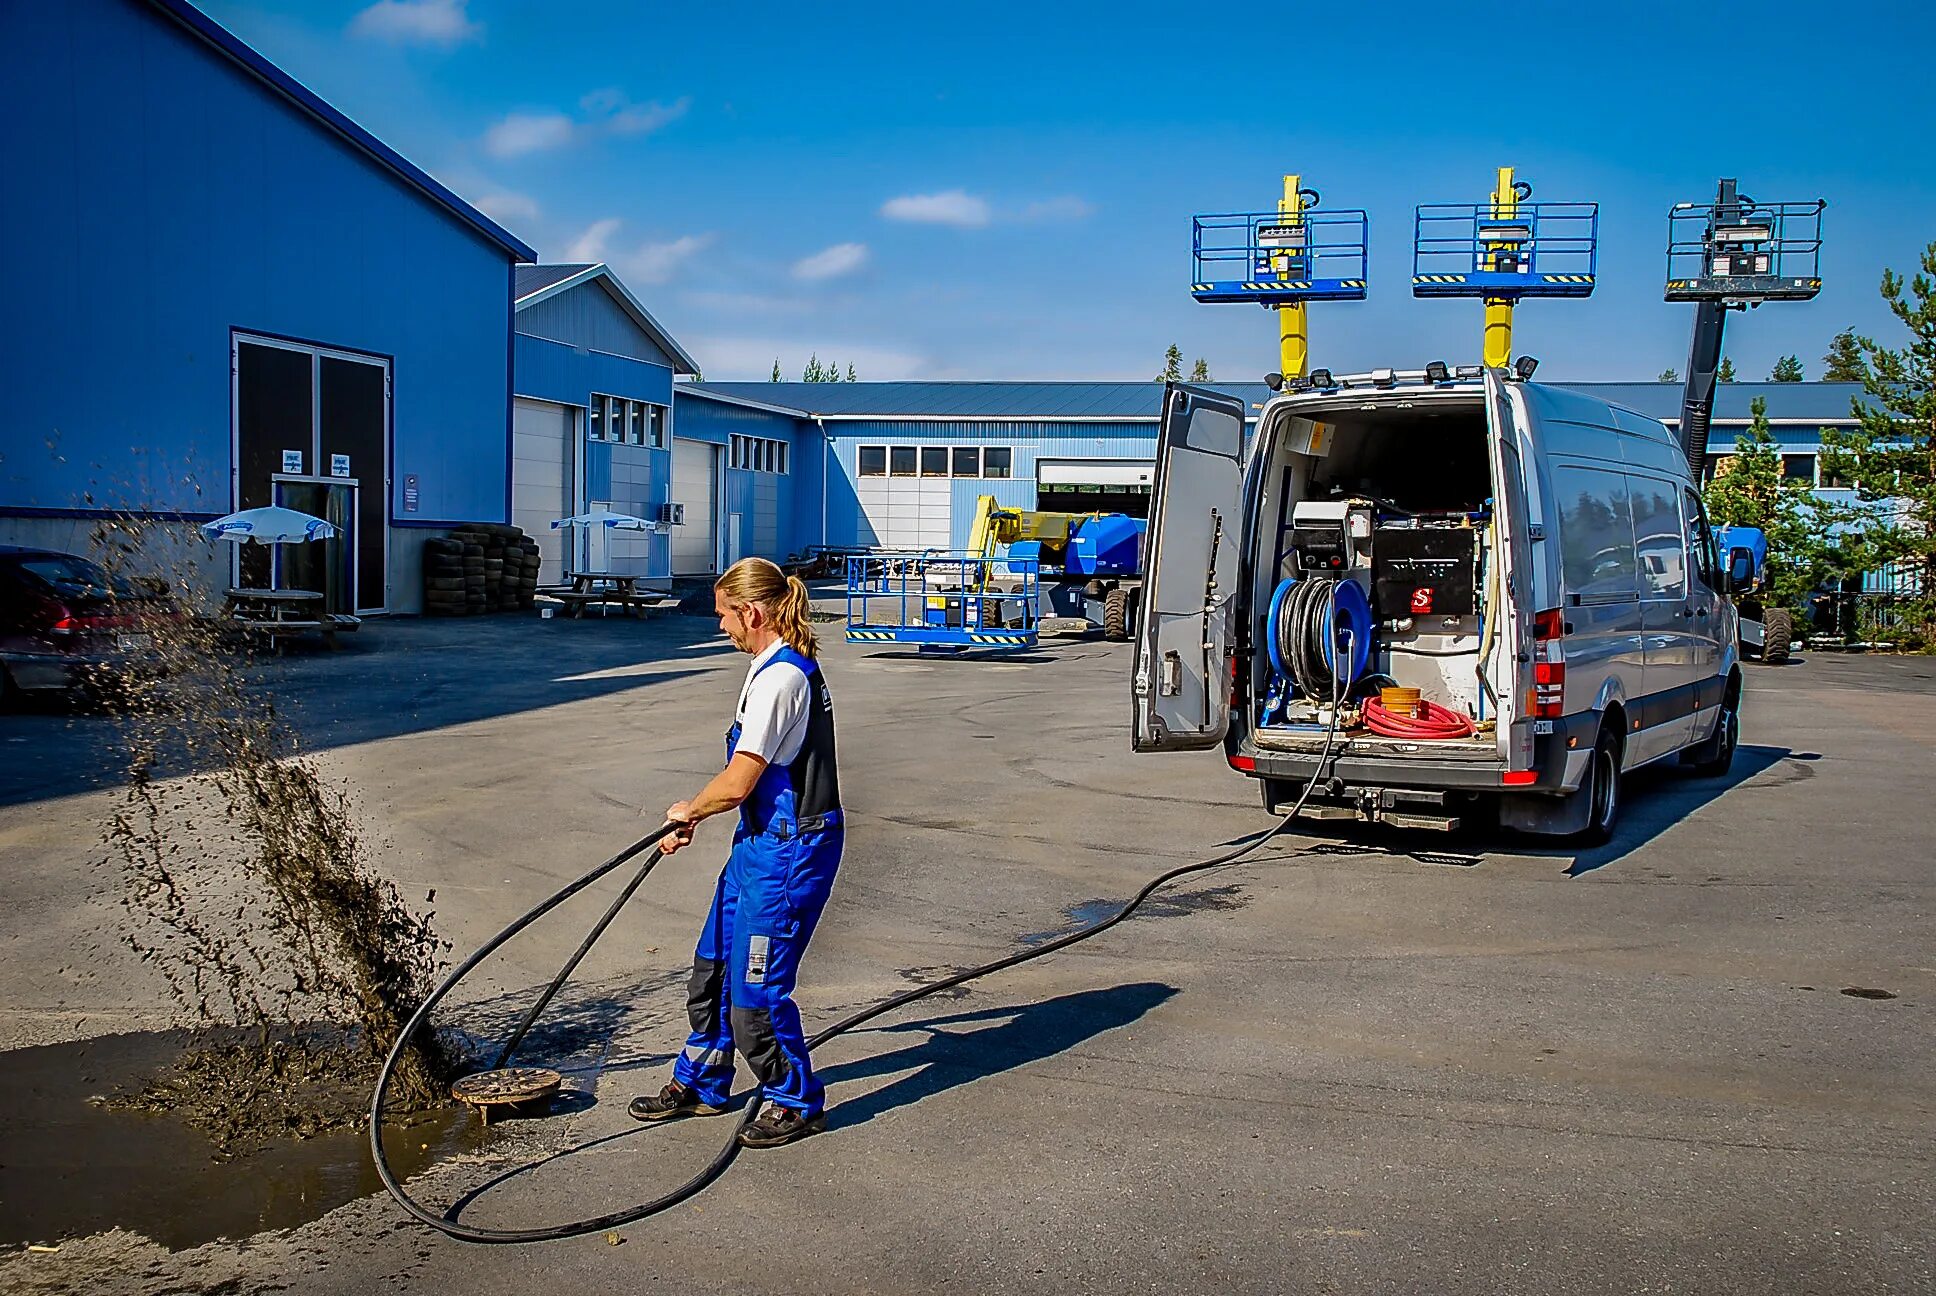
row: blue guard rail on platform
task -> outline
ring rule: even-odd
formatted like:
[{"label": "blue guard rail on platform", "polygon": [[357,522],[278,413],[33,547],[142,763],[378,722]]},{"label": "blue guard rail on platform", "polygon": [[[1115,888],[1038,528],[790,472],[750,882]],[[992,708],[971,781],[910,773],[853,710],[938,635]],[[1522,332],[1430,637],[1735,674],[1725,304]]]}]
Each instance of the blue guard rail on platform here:
[{"label": "blue guard rail on platform", "polygon": [[1820,292],[1819,259],[1824,201],[1759,204],[1743,200],[1723,208],[1720,203],[1678,204],[1670,213],[1666,301],[1719,301],[1808,300]]},{"label": "blue guard rail on platform", "polygon": [[1274,212],[1212,214],[1194,216],[1193,297],[1205,303],[1253,302],[1266,306],[1288,305],[1306,301],[1361,300],[1367,296],[1368,224],[1363,210],[1309,210],[1293,218]]},{"label": "blue guard rail on platform", "polygon": [[881,552],[851,556],[846,560],[847,641],[914,644],[925,650],[1005,651],[1032,648],[1038,643],[1039,566],[1036,562],[932,552]]},{"label": "blue guard rail on platform", "polygon": [[1472,204],[1423,204],[1416,207],[1413,288],[1415,296],[1517,298],[1535,296],[1584,297],[1593,293],[1597,259],[1597,203],[1518,202],[1510,214],[1497,214],[1491,201]]}]

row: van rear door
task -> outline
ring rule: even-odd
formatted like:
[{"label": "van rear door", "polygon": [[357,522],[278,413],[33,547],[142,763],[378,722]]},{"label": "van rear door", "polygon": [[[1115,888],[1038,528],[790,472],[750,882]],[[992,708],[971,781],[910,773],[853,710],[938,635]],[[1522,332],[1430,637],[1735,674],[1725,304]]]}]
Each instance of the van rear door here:
[{"label": "van rear door", "polygon": [[1500,754],[1509,769],[1531,768],[1533,751],[1532,708],[1524,704],[1532,660],[1534,574],[1530,530],[1527,467],[1522,456],[1524,443],[1516,424],[1503,370],[1487,369],[1484,378],[1493,464],[1495,500],[1494,516],[1499,552],[1504,561],[1502,624],[1498,632],[1502,650],[1491,663],[1484,663],[1501,707],[1499,722]]},{"label": "van rear door", "polygon": [[1235,628],[1232,603],[1238,592],[1239,549],[1244,528],[1239,512],[1242,497],[1244,402],[1205,388],[1169,383],[1164,394],[1147,540],[1143,607],[1133,681],[1133,748],[1138,751],[1201,749],[1221,743],[1229,726],[1228,662]]}]

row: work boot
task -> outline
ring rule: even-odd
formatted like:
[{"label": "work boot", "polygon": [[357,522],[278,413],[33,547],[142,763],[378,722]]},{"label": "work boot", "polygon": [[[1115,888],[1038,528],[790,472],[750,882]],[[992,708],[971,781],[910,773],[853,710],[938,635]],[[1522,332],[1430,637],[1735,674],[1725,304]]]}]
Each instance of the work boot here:
[{"label": "work boot", "polygon": [[655,1095],[642,1095],[631,1100],[627,1110],[633,1118],[643,1121],[658,1121],[683,1116],[708,1116],[722,1114],[727,1108],[702,1102],[696,1091],[675,1081],[670,1081]]},{"label": "work boot", "polygon": [[824,1113],[807,1119],[795,1110],[769,1101],[757,1118],[739,1131],[738,1138],[741,1145],[753,1148],[776,1147],[818,1132],[824,1128]]}]

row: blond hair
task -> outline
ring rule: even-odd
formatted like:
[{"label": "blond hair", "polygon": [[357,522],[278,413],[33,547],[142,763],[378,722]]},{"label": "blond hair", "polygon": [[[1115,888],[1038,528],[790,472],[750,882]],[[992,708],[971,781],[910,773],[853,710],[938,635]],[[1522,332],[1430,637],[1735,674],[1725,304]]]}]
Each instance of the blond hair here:
[{"label": "blond hair", "polygon": [[769,559],[749,556],[736,562],[715,582],[715,588],[734,604],[757,606],[766,613],[775,632],[791,647],[809,659],[817,656],[818,641],[810,625],[809,613],[811,602],[807,588],[799,578],[785,574]]}]

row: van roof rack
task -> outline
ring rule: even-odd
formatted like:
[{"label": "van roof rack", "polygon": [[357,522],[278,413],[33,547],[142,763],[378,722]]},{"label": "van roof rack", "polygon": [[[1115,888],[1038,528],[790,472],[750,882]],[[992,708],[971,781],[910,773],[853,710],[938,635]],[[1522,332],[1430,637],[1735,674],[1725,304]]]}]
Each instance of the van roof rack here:
[{"label": "van roof rack", "polygon": [[1291,392],[1327,391],[1347,389],[1392,389],[1402,385],[1419,386],[1446,386],[1483,377],[1483,366],[1463,365],[1453,369],[1440,362],[1434,362],[1425,368],[1404,370],[1392,368],[1380,368],[1358,373],[1334,375],[1330,370],[1321,368],[1311,370],[1308,376],[1285,379],[1284,390]]}]

